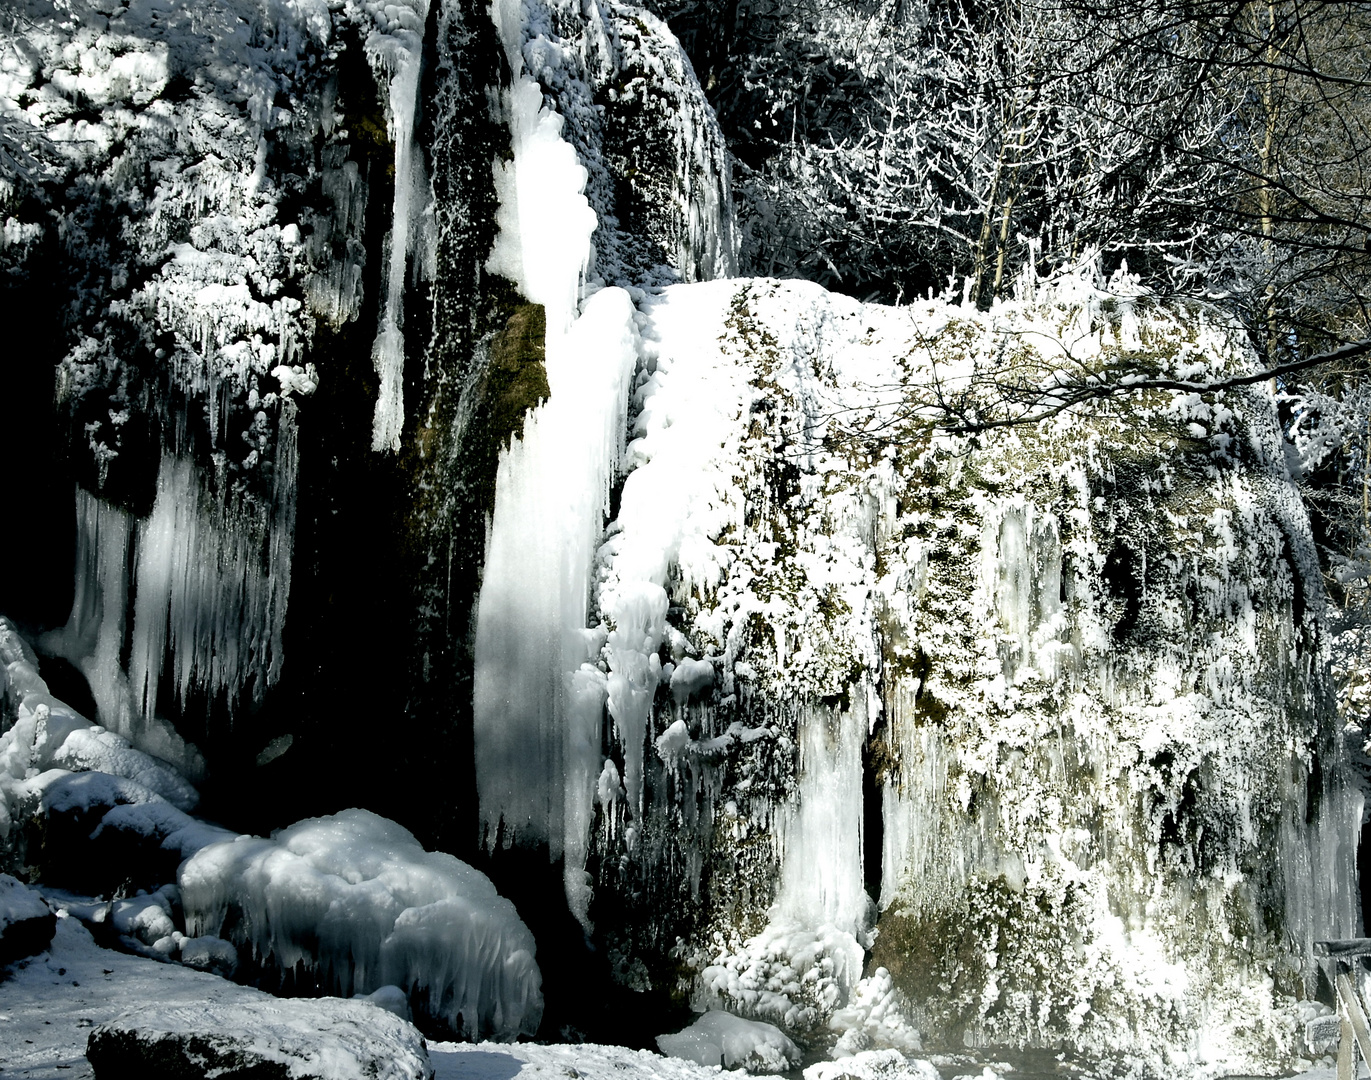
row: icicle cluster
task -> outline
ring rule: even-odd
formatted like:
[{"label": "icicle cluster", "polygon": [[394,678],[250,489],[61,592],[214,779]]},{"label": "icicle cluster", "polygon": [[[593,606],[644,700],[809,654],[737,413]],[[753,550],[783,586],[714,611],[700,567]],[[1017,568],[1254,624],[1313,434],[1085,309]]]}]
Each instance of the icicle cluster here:
[{"label": "icicle cluster", "polygon": [[[176,701],[185,702],[193,689],[237,707],[243,695],[258,701],[279,677],[283,655],[282,641],[291,576],[296,448],[292,429],[278,443],[277,497],[266,513],[247,512],[209,494],[192,464],[168,455],[163,460],[152,514],[142,522],[88,492],[77,490],[78,563],[76,596],[67,626],[44,637],[44,647],[74,663],[87,676],[102,724],[194,777],[204,769],[198,754],[159,715],[159,688],[164,669],[171,675]],[[132,642],[126,671],[123,658],[126,640]]]}]

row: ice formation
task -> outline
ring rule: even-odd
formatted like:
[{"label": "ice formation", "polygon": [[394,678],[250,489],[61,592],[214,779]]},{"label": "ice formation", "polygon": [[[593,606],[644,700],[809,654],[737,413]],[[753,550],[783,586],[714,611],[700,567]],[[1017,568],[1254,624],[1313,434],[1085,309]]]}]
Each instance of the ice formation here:
[{"label": "ice formation", "polygon": [[0,616],[0,671],[4,671],[5,707],[0,713],[0,836],[0,856],[12,856],[12,833],[23,818],[34,812],[49,813],[105,807],[120,820],[127,815],[135,830],[149,836],[158,831],[149,822],[163,823],[160,835],[176,838],[167,845],[189,853],[197,845],[229,835],[224,830],[193,821],[184,811],[196,806],[200,795],[184,776],[166,762],[133,747],[127,739],[86,719],[65,703],[51,695],[36,666],[37,656],[8,620]]},{"label": "ice formation", "polygon": [[[401,3],[383,3],[376,0],[366,5],[377,25],[366,40],[367,57],[384,80],[388,134],[394,146],[394,196],[384,281],[384,304],[372,355],[380,382],[373,425],[372,450],[398,450],[404,413],[402,384],[405,350],[403,307],[406,286],[413,277],[430,276],[433,254],[431,194],[415,140],[424,30],[430,0],[405,0]],[[417,272],[409,273],[411,257]]]},{"label": "ice formation", "polygon": [[[67,626],[44,637],[44,648],[77,664],[90,684],[102,724],[193,777],[204,769],[199,755],[159,715],[159,689],[165,665],[180,703],[195,689],[237,705],[241,694],[258,701],[279,677],[283,655],[282,638],[290,586],[293,526],[294,473],[278,470],[275,506],[265,520],[241,513],[204,491],[192,463],[167,455],[162,461],[152,513],[142,521],[89,492],[77,490],[78,558],[77,591]],[[125,636],[133,639],[126,671],[123,660]],[[283,454],[293,456],[290,440],[285,440]]]},{"label": "ice formation", "polygon": [[[513,212],[512,187],[523,184],[548,207],[541,243],[556,244],[561,253],[545,272],[549,280],[568,281],[558,263],[584,253],[591,275],[609,283],[711,280],[735,273],[737,240],[731,192],[730,161],[716,118],[677,40],[663,21],[639,6],[609,0],[588,9],[567,0],[538,0],[521,6],[500,2],[491,7],[516,80],[507,101],[515,154],[515,165],[496,165],[502,188],[502,215]],[[592,216],[588,217],[558,178],[576,174]],[[517,281],[518,252],[497,245],[498,263]],[[543,177],[518,166],[522,147],[537,148],[528,165],[544,162],[551,167]],[[594,231],[594,250],[582,252],[578,232],[587,226]],[[552,208],[564,206],[570,213],[560,221],[550,216]],[[563,163],[580,161],[575,174]],[[565,140],[559,150],[552,141],[558,134]]]},{"label": "ice formation", "polygon": [[[264,704],[283,673],[286,605],[329,538],[319,465],[338,447],[307,427],[313,410],[364,414],[367,468],[415,502],[395,551],[416,563],[396,625],[434,627],[398,677],[406,717],[441,715],[462,680],[469,607],[483,555],[474,638],[475,778],[484,843],[542,847],[563,872],[568,905],[604,948],[620,978],[638,989],[689,986],[698,1007],[725,1007],[863,1061],[863,1075],[897,1075],[893,1054],[926,1042],[1068,1045],[1085,1053],[1133,1053],[1160,1071],[1276,1070],[1290,1064],[1300,999],[1315,990],[1309,941],[1358,931],[1353,865],[1360,812],[1330,717],[1322,596],[1312,542],[1269,402],[1260,392],[1154,393],[1070,411],[1043,426],[967,439],[934,428],[929,387],[980,410],[989,369],[1006,354],[1041,386],[1060,378],[1061,359],[1141,357],[1183,380],[1244,369],[1251,360],[1210,310],[1083,277],[1024,288],[986,313],[934,300],[892,310],[775,282],[655,285],[726,277],[735,265],[727,154],[705,97],[665,24],[622,1],[498,0],[491,12],[510,83],[491,94],[501,63],[473,54],[483,32],[457,4],[230,0],[211,8],[134,3],[100,15],[35,7],[0,66],[0,107],[49,139],[42,199],[5,201],[4,268],[45,275],[45,241],[74,269],[58,397],[77,471],[78,589],[68,625],[43,641],[89,679],[100,729],[49,695],[32,652],[0,622],[0,835],[13,836],[15,814],[105,809],[94,830],[123,830],[191,860],[208,930],[239,904],[243,942],[286,967],[303,958],[351,990],[399,980],[454,1026],[512,1034],[536,1022],[537,983],[528,933],[483,884],[377,825],[421,869],[345,883],[309,860],[352,859],[346,843],[294,852],[297,838],[365,829],[355,817],[237,843],[186,816],[201,759],[166,720],[195,702],[241,716]],[[522,300],[545,308],[547,399],[477,447],[485,347]],[[313,496],[320,544],[296,557],[296,490]],[[275,731],[256,762],[272,767],[292,735]],[[304,949],[312,919],[330,928],[321,952]],[[162,928],[150,900],[137,909],[145,937]],[[339,902],[326,919],[296,884]]]},{"label": "ice formation", "polygon": [[568,902],[584,922],[589,898],[583,873],[595,786],[601,770],[600,729],[607,680],[592,664],[599,645],[586,632],[593,560],[623,448],[622,418],[637,354],[633,304],[622,289],[604,289],[591,297],[571,330],[556,343],[550,331],[546,368],[552,397],[526,419],[523,434],[501,457],[490,546],[478,608],[474,689],[477,777],[487,844],[547,843],[554,858],[565,857]]},{"label": "ice formation", "polygon": [[404,987],[415,1007],[469,1037],[490,1036],[508,1039],[536,1032],[543,1008],[533,939],[510,903],[498,895],[487,877],[450,855],[425,851],[406,829],[364,810],[346,810],[332,816],[301,821],[268,839],[247,836],[204,847],[181,866],[178,877],[189,937],[224,936],[249,949],[260,965],[283,976],[307,970],[338,994],[368,993],[388,984]]}]

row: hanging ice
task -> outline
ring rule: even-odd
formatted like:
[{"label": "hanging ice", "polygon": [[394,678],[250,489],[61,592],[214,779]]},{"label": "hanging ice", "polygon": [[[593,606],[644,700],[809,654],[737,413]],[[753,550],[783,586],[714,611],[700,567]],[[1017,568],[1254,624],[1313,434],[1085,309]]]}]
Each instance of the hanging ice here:
[{"label": "hanging ice", "polygon": [[373,360],[380,382],[373,423],[372,450],[398,450],[403,422],[403,378],[405,343],[403,323],[404,297],[412,257],[417,269],[425,271],[432,256],[432,211],[422,157],[415,142],[423,46],[423,33],[430,0],[402,0],[398,4],[370,1],[367,6],[377,25],[366,41],[366,53],[375,70],[386,78],[387,131],[394,146],[394,196],[384,276],[384,296],[378,331],[373,347]]},{"label": "hanging ice", "polygon": [[[44,647],[78,665],[90,684],[100,723],[195,779],[204,768],[200,757],[158,713],[162,676],[170,674],[177,700],[184,702],[194,687],[225,698],[231,710],[245,699],[259,701],[280,676],[294,534],[296,449],[293,403],[286,401],[277,438],[275,489],[269,506],[241,508],[207,491],[195,464],[168,454],[162,459],[153,511],[143,522],[82,489],[76,492],[78,535],[77,591],[67,626],[44,637]],[[126,639],[129,643],[127,672],[122,664]]]},{"label": "hanging ice", "polygon": [[549,335],[547,363],[550,399],[525,418],[524,433],[501,456],[489,550],[479,602],[475,658],[476,761],[482,821],[488,842],[548,844],[554,859],[565,853],[573,909],[584,918],[588,897],[579,878],[595,785],[601,769],[600,727],[604,701],[604,677],[590,665],[599,649],[586,631],[592,560],[608,506],[610,487],[622,456],[628,390],[638,355],[633,305],[623,290],[605,289],[592,296],[569,333],[559,340]]}]

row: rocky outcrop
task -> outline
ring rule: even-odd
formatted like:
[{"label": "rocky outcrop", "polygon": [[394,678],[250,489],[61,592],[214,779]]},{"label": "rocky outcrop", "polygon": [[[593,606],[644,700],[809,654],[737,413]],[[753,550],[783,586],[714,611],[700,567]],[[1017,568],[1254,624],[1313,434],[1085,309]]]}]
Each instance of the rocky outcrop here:
[{"label": "rocky outcrop", "polygon": [[243,991],[237,1000],[190,1005],[147,1004],[91,1030],[86,1055],[98,1080],[184,1080],[225,1075],[252,1077],[262,1080],[431,1080],[433,1073],[424,1041],[411,1024],[370,1003],[328,999],[281,1001]]},{"label": "rocky outcrop", "polygon": [[648,301],[626,479],[597,573],[597,644],[578,680],[600,673],[611,737],[594,762],[590,916],[627,981],[643,988],[691,983],[693,998],[774,1022],[814,1042],[842,1035],[848,1050],[901,1044],[901,1014],[933,1045],[1067,1046],[1088,1054],[1130,1052],[1161,1070],[1195,1065],[1270,1070],[1302,1053],[1298,1002],[1319,990],[1311,939],[1356,933],[1355,856],[1361,797],[1348,780],[1328,681],[1321,578],[1270,400],[1260,392],[1138,394],[1099,402],[1032,426],[955,436],[936,424],[994,410],[996,378],[1046,379],[1064,346],[1093,365],[1119,358],[1193,380],[1247,369],[1245,345],[1213,312],[1075,282],[982,312],[933,302],[895,309],[860,304],[795,282],[675,287]]}]

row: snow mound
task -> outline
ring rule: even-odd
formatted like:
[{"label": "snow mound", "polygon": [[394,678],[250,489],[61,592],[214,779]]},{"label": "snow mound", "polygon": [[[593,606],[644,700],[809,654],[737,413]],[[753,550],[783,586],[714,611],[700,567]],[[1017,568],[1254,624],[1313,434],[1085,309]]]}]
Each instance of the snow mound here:
[{"label": "snow mound", "polygon": [[543,1006],[534,939],[514,909],[483,874],[450,855],[425,851],[407,830],[366,810],[353,809],[297,823],[268,839],[247,836],[206,846],[184,863],[178,875],[189,936],[220,935],[249,948],[265,968],[288,972],[304,966],[338,994],[368,993],[390,983],[404,988],[417,1012],[468,1037],[487,1036],[510,1039],[537,1031]]},{"label": "snow mound", "polygon": [[185,938],[177,930],[173,915],[172,903],[176,892],[174,886],[166,886],[151,893],[142,892],[132,897],[114,900],[111,906],[109,919],[124,945],[135,952],[148,953],[159,958],[170,958],[180,947]]},{"label": "snow mound", "polygon": [[126,1075],[170,1071],[182,1076],[265,1075],[300,1080],[425,1080],[434,1075],[421,1035],[411,1025],[372,1004],[331,999],[282,1001],[247,999],[179,1005],[143,1004],[91,1030],[86,1053],[97,1074]]},{"label": "snow mound", "polygon": [[71,772],[59,769],[50,769],[26,782],[24,788],[39,795],[43,814],[85,812],[100,807],[112,807],[123,804],[143,804],[163,801],[161,796],[133,780],[100,772]]},{"label": "snow mound", "polygon": [[107,830],[133,834],[157,840],[163,850],[178,853],[183,860],[210,844],[230,841],[238,837],[234,832],[199,821],[168,803],[154,802],[124,803],[115,806],[107,812],[91,835],[91,839],[97,839]]},{"label": "snow mound", "polygon": [[728,1068],[742,1067],[752,1072],[781,1072],[798,1064],[802,1057],[801,1051],[780,1029],[768,1023],[743,1019],[719,1010],[712,1010],[704,1014],[690,1026],[678,1033],[657,1036],[657,1045],[664,1054],[708,1066],[722,1065]]},{"label": "snow mound", "polygon": [[[42,813],[92,810],[96,806],[160,803],[181,816],[181,829],[193,821],[183,813],[199,802],[198,792],[184,776],[165,761],[134,747],[127,738],[96,724],[53,695],[39,673],[35,653],[7,618],[0,619],[0,721],[0,842],[8,840],[15,820],[36,810]],[[181,838],[183,850],[191,845],[188,833]]]},{"label": "snow mound", "polygon": [[229,978],[236,972],[238,960],[236,947],[224,939],[212,936],[202,936],[183,940],[181,944],[180,961],[183,965]]},{"label": "snow mound", "polygon": [[90,771],[104,773],[129,779],[156,793],[177,808],[184,811],[192,809],[200,799],[194,787],[172,768],[148,754],[134,748],[127,739],[100,726],[91,725],[70,730],[52,756],[51,764],[75,772]]}]

